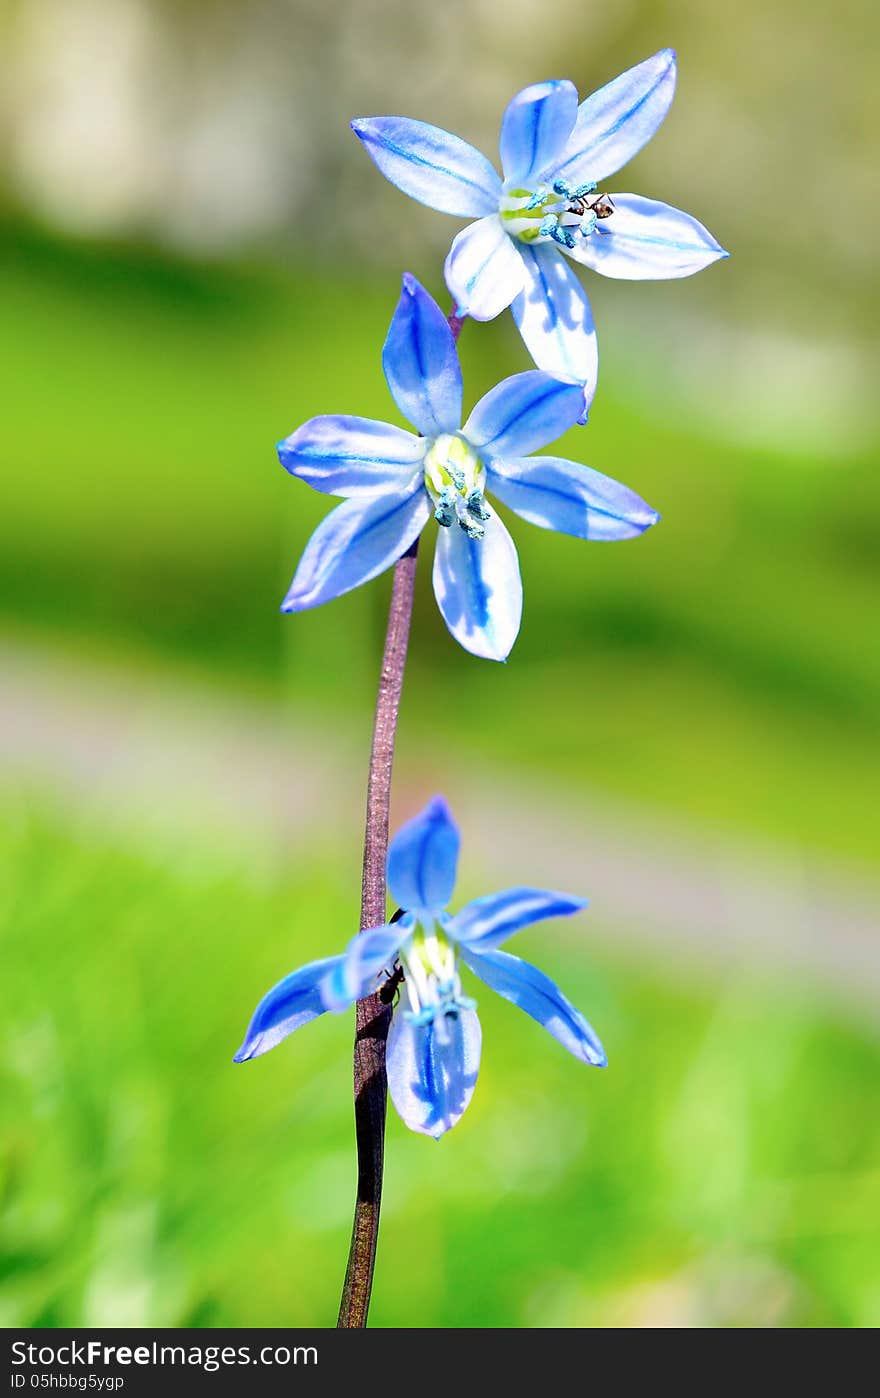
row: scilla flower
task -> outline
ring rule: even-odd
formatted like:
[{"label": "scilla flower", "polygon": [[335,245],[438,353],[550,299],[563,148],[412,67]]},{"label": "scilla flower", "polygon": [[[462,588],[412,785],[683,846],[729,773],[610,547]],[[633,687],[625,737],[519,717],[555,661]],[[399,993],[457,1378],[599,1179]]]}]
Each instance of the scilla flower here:
[{"label": "scilla flower", "polygon": [[438,528],[433,577],[435,597],[450,632],[468,652],[498,661],[506,658],[518,634],[522,608],[522,587],[516,549],[506,528],[486,499],[487,491],[532,524],[584,539],[611,540],[638,536],[660,517],[634,492],[593,470],[553,456],[527,456],[574,425],[582,408],[582,388],[539,371],[524,372],[500,383],[478,403],[462,427],[462,374],[452,333],[439,307],[414,278],[404,275],[403,289],[383,350],[383,368],[395,403],[421,436],[379,421],[349,416],[314,417],[278,445],[280,460],[289,472],[323,493],[350,497],[328,515],[310,538],[281,610],[292,612],[315,607],[376,577],[402,556],[433,518]]},{"label": "scilla flower", "polygon": [[571,81],[538,82],[517,94],[507,107],[501,127],[500,148],[503,182],[489,161],[466,141],[432,125],[404,117],[358,118],[350,124],[383,174],[406,194],[439,211],[477,219],[455,237],[444,271],[459,314],[488,321],[510,306],[526,346],[539,368],[583,382],[586,413],[595,389],[598,361],[593,321],[588,299],[565,257],[615,279],[659,279],[684,277],[727,255],[699,221],[672,207],[631,193],[604,193],[599,184],[627,163],[655,133],[671,105],[676,79],[675,52],[665,49],[621,75],[581,103]]},{"label": "scilla flower", "polygon": [[235,1062],[247,1061],[268,1051],[298,1028],[328,1010],[341,1011],[387,982],[396,961],[403,981],[388,1040],[387,1067],[390,1092],[399,1115],[410,1129],[438,1138],[457,1123],[472,1098],[479,1067],[482,1035],[474,1001],[463,992],[458,967],[462,961],[484,984],[528,1013],[582,1063],[603,1067],[607,1060],[596,1034],[553,982],[531,964],[497,948],[512,934],[538,920],[572,914],[587,906],[583,899],[521,886],[477,899],[452,916],[445,910],[454,890],[460,835],[443,800],[436,797],[419,815],[401,828],[389,847],[387,871],[390,894],[403,910],[397,921],[357,934],[343,955],[310,963],[279,982],[259,1003]]}]

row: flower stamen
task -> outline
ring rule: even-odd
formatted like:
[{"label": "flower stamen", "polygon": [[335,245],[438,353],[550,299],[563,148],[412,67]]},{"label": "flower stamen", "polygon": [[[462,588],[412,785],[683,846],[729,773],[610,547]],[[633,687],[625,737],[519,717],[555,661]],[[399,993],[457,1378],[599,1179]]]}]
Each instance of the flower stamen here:
[{"label": "flower stamen", "polygon": [[578,241],[587,239],[594,231],[599,220],[609,218],[615,210],[608,194],[598,192],[595,182],[587,182],[573,188],[561,179],[556,179],[551,188],[543,186],[532,192],[522,189],[509,191],[502,200],[500,213],[508,234],[524,242],[538,242],[548,239],[569,250],[573,249]]},{"label": "flower stamen", "polygon": [[485,469],[479,456],[463,438],[457,435],[448,434],[437,438],[426,453],[424,466],[426,484],[435,505],[434,516],[440,527],[449,528],[455,523],[472,539],[479,540],[485,536],[485,523],[491,516],[484,499]]},{"label": "flower stamen", "polygon": [[435,1025],[440,1039],[446,1034],[445,1023],[446,1019],[456,1019],[462,1011],[476,1008],[476,1002],[463,994],[457,967],[454,947],[443,931],[432,924],[418,930],[401,952],[401,959],[406,971],[404,983],[409,1001],[409,1009],[403,1012],[409,1021],[416,1025]]}]

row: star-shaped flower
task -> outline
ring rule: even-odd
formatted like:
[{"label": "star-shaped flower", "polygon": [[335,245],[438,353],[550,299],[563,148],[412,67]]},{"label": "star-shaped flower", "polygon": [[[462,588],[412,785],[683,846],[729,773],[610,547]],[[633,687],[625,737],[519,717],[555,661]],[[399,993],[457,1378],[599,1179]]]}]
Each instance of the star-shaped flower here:
[{"label": "star-shaped flower", "polygon": [[383,351],[384,372],[396,405],[421,436],[382,422],[351,416],[322,416],[311,419],[277,446],[284,468],[323,493],[350,497],[327,516],[309,540],[281,610],[293,612],[317,606],[379,575],[404,554],[433,517],[439,527],[432,579],[438,605],[451,634],[472,654],[496,660],[506,659],[520,629],[522,588],[516,547],[497,513],[486,505],[487,491],[530,523],[583,539],[614,540],[638,536],[660,518],[636,493],[591,469],[554,456],[527,456],[574,425],[583,406],[581,386],[534,370],[505,379],[482,398],[462,427],[462,377],[454,338],[442,311],[416,280],[407,274]]},{"label": "star-shaped flower", "polygon": [[432,125],[405,117],[361,117],[350,124],[383,174],[406,194],[439,211],[477,219],[455,237],[444,270],[459,315],[490,320],[509,307],[537,367],[584,383],[583,421],[596,388],[598,357],[590,302],[565,257],[610,277],[630,280],[675,278],[690,275],[727,254],[699,221],[669,205],[633,194],[601,192],[598,186],[635,156],[657,130],[672,103],[676,77],[676,53],[668,48],[635,66],[581,102],[571,81],[555,80],[530,85],[512,99],[503,117],[500,141],[503,182],[488,159],[463,139]]},{"label": "star-shaped flower", "polygon": [[281,981],[260,1001],[235,1061],[240,1063],[262,1055],[304,1024],[328,1010],[341,1011],[382,986],[398,961],[404,979],[400,1003],[395,1007],[387,1047],[388,1084],[395,1107],[408,1128],[437,1139],[458,1122],[473,1096],[480,1062],[481,1030],[474,1001],[462,993],[458,962],[463,962],[484,984],[528,1013],[581,1062],[603,1068],[608,1060],[591,1026],[550,979],[534,966],[498,948],[511,935],[537,920],[573,914],[586,906],[585,900],[541,889],[517,887],[476,899],[451,917],[446,910],[455,885],[460,835],[445,803],[439,796],[397,833],[389,848],[387,870],[389,891],[403,911],[397,920],[356,935],[344,954],[307,964]]}]

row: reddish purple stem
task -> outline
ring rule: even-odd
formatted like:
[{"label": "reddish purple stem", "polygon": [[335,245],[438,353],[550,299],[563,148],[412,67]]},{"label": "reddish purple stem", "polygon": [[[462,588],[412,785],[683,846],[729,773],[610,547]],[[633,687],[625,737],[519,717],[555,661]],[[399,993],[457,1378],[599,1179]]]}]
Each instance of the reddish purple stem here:
[{"label": "reddish purple stem", "polygon": [[[366,1326],[374,1272],[384,1168],[384,1146],[387,1097],[386,1046],[393,1008],[378,992],[357,1002],[354,1054],[354,1100],[358,1173],[357,1194],[350,1248],[337,1328],[362,1328]],[[395,565],[387,630],[377,697],[368,780],[361,905],[361,930],[377,927],[386,922],[386,870],[393,757],[413,606],[418,546],[418,539]],[[458,337],[463,321],[452,312],[447,319],[455,341]]]}]

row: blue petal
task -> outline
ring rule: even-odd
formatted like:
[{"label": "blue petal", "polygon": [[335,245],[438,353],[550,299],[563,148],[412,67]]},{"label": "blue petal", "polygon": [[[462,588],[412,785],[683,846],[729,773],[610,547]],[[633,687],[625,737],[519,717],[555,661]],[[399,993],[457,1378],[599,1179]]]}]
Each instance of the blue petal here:
[{"label": "blue petal", "polygon": [[674,95],[676,79],[676,57],[674,49],[665,49],[625,72],[586,99],[580,106],[573,131],[556,173],[572,186],[588,181],[600,182],[626,164],[652,137],[666,116]]},{"label": "blue petal", "polygon": [[572,132],[578,112],[577,90],[568,80],[554,80],[531,85],[517,94],[506,108],[501,128],[500,151],[505,179],[508,185],[530,185],[549,166],[559,159]]},{"label": "blue petal", "polygon": [[577,380],[585,386],[580,420],[584,421],[596,389],[598,370],[598,348],[590,303],[577,277],[557,247],[550,245],[523,249],[522,257],[526,272],[525,288],[513,303],[512,312],[528,351],[539,368],[559,377]]},{"label": "blue petal", "polygon": [[494,462],[488,474],[487,489],[512,510],[530,523],[578,538],[603,541],[628,539],[640,535],[659,520],[659,516],[637,494],[618,482],[588,467],[555,457],[528,457]]},{"label": "blue petal", "polygon": [[409,1129],[438,1139],[456,1124],[470,1103],[478,1076],[481,1048],[481,1028],[476,1012],[466,1008],[455,1015],[426,1024],[416,1024],[400,1009],[394,1014],[387,1045],[387,1071],[390,1094],[396,1110]]},{"label": "blue petal", "polygon": [[453,938],[477,952],[493,949],[519,930],[539,920],[570,915],[587,907],[587,901],[556,892],[526,887],[516,887],[479,898],[469,903],[443,926]]},{"label": "blue petal", "polygon": [[523,287],[525,273],[518,247],[505,231],[496,213],[467,226],[454,239],[444,267],[446,283],[455,302],[457,314],[483,321],[492,319],[509,306]]},{"label": "blue petal", "polygon": [[457,641],[472,654],[497,661],[505,660],[513,646],[520,627],[522,608],[522,586],[516,549],[508,532],[494,511],[486,522],[484,539],[471,539],[457,524],[439,529],[433,569],[433,583],[436,600],[448,628]]},{"label": "blue petal", "polygon": [[322,521],[309,540],[290,588],[281,609],[287,613],[312,608],[347,592],[373,578],[392,565],[410,546],[418,536],[430,516],[430,499],[419,474],[404,492],[363,499],[351,499],[338,506]]},{"label": "blue petal", "polygon": [[728,255],[703,225],[689,215],[664,203],[631,194],[612,194],[614,213],[599,223],[590,237],[576,246],[570,254],[575,260],[608,277],[627,280],[673,279],[690,275]]},{"label": "blue petal", "polygon": [[459,831],[443,798],[435,797],[419,814],[400,828],[392,840],[388,851],[387,874],[390,894],[400,907],[409,910],[440,911],[446,907],[454,889],[460,840]]},{"label": "blue petal", "polygon": [[323,493],[347,496],[359,496],[387,493],[409,483],[425,452],[425,442],[414,435],[395,426],[365,418],[343,415],[327,415],[312,418],[277,446],[280,461],[287,471]]},{"label": "blue petal", "polygon": [[476,975],[491,989],[529,1014],[578,1059],[593,1066],[606,1067],[607,1059],[601,1044],[591,1027],[551,980],[534,966],[508,953],[495,950],[477,953],[467,947],[461,947],[461,957]]},{"label": "blue petal", "polygon": [[273,987],[258,1004],[241,1047],[234,1056],[234,1062],[243,1062],[261,1055],[274,1047],[295,1030],[325,1012],[325,1006],[319,988],[322,981],[342,961],[343,957],[332,957],[310,963],[287,976]]},{"label": "blue petal", "polygon": [[575,424],[583,408],[583,385],[562,380],[542,371],[532,370],[507,378],[488,392],[476,405],[462,430],[462,434],[484,457],[525,455],[556,439]]},{"label": "blue petal", "polygon": [[383,367],[390,390],[399,409],[426,438],[456,432],[460,427],[462,408],[462,375],[454,339],[446,317],[437,304],[414,277],[407,273],[403,277],[402,292],[390,326],[383,350]]},{"label": "blue petal", "polygon": [[434,209],[463,217],[480,217],[497,209],[501,194],[501,182],[497,173],[486,157],[462,139],[435,126],[405,117],[373,117],[353,119],[351,126],[380,170],[388,180],[414,199]]},{"label": "blue petal", "polygon": [[357,1000],[370,993],[376,988],[377,978],[383,970],[391,968],[400,948],[412,931],[415,919],[404,914],[398,921],[358,933],[352,940],[343,956],[335,959],[335,963],[322,980],[319,990],[326,1010],[338,1012],[346,1009]]}]

